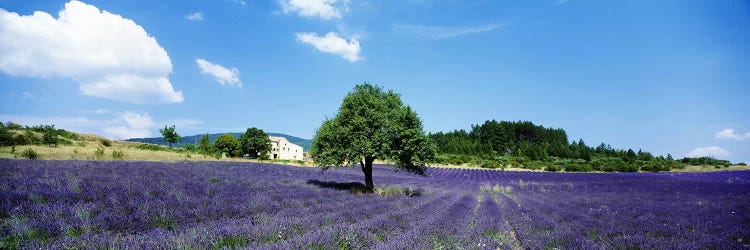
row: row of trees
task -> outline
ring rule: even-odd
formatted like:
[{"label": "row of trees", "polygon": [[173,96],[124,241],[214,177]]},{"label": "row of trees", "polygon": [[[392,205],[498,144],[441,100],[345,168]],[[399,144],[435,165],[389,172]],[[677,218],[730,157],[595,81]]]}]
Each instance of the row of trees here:
[{"label": "row of trees", "polygon": [[632,149],[616,149],[609,145],[602,143],[595,147],[588,146],[581,138],[577,141],[569,142],[566,132],[562,129],[556,128],[546,128],[528,121],[500,121],[490,120],[481,125],[472,125],[470,131],[460,130],[445,133],[441,132],[428,135],[438,146],[438,163],[459,164],[470,163],[487,167],[503,167],[509,165],[530,168],[537,168],[542,167],[553,171],[557,170],[576,171],[667,171],[687,165],[699,165],[728,166],[730,162],[703,157],[697,160],[685,159],[677,161],[670,155],[664,156],[655,156],[651,153],[640,150],[636,151]]},{"label": "row of trees", "polygon": [[[205,134],[201,137],[198,145],[186,144],[185,147],[188,150],[195,150],[201,153],[214,155],[218,156],[225,155],[229,157],[242,157],[247,156],[253,158],[267,159],[269,151],[271,150],[271,142],[268,135],[261,129],[253,127],[247,129],[245,133],[241,135],[239,139],[231,134],[224,134],[220,136],[212,143],[208,134]],[[181,138],[175,129],[174,125],[159,129],[165,141],[171,145],[181,140]]]}]

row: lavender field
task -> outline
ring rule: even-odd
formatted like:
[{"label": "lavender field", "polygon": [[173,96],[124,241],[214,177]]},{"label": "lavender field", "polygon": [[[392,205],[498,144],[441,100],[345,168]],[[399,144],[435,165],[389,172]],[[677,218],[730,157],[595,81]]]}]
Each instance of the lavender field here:
[{"label": "lavender field", "polygon": [[602,173],[578,174],[447,169],[429,169],[426,177],[394,172],[389,166],[377,166],[374,172],[375,184],[382,189],[408,190],[407,195],[354,194],[345,189],[361,182],[362,175],[358,168],[321,171],[317,169],[265,164],[217,162],[162,163],[154,162],[45,161],[0,159],[0,220],[2,224],[0,248],[177,248],[338,249],[539,249],[550,248],[573,249],[746,249],[750,240],[750,172],[674,173]]}]

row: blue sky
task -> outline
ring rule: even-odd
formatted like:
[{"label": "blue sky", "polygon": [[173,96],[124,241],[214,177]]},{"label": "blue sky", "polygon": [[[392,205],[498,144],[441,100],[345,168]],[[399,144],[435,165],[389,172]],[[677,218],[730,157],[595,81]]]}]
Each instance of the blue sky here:
[{"label": "blue sky", "polygon": [[54,123],[57,127],[118,138],[158,135],[158,128],[173,123],[182,135],[245,130],[248,126],[309,138],[325,117],[334,115],[344,95],[356,84],[367,81],[395,91],[418,112],[428,132],[464,129],[487,120],[528,120],[550,127],[564,127],[571,139],[583,138],[590,146],[604,141],[618,148],[632,148],[681,157],[687,155],[710,155],[735,161],[750,162],[750,36],[750,4],[746,1],[532,1],[448,0],[366,1],[362,0],[182,1],[89,1],[81,2],[8,0],[0,4],[0,119],[29,124]]}]

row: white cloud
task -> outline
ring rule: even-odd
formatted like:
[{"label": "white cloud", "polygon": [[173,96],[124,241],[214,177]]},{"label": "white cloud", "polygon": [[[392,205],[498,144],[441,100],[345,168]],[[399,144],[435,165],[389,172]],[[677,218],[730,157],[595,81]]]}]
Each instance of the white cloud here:
[{"label": "white cloud", "polygon": [[[326,20],[331,19],[341,18],[341,9],[347,9],[347,5],[348,1],[326,0],[279,0],[284,13],[296,13],[300,16],[313,17],[318,17]],[[336,5],[338,1],[340,4]]]},{"label": "white cloud", "polygon": [[218,82],[222,85],[227,85],[241,87],[242,84],[239,78],[239,72],[237,68],[233,67],[229,68],[216,64],[214,64],[206,60],[201,58],[197,58],[196,62],[200,69],[202,74],[207,74],[215,77]]},{"label": "white cloud", "polygon": [[716,133],[715,136],[718,139],[733,139],[739,141],[750,139],[750,132],[747,132],[743,134],[736,134],[734,130],[735,129],[725,129],[721,131]]},{"label": "white cloud", "polygon": [[421,25],[399,24],[393,26],[395,32],[408,33],[418,36],[434,39],[444,39],[491,31],[500,28],[505,27],[505,25],[492,23],[487,25],[467,27],[451,27],[437,26]]},{"label": "white cloud", "polygon": [[116,121],[124,124],[120,126],[104,127],[104,132],[108,135],[118,139],[141,138],[151,137],[151,131],[155,127],[151,117],[146,112],[138,113],[130,111],[123,112]]},{"label": "white cloud", "polygon": [[80,90],[83,94],[130,103],[178,103],[183,101],[182,92],[174,90],[168,78],[172,70],[171,61],[163,47],[140,26],[131,20],[106,11],[100,11],[97,7],[77,1],[69,1],[55,18],[46,12],[37,11],[27,17],[0,8],[0,71],[12,76],[42,78],[57,77],[70,78],[80,83]]},{"label": "white cloud", "polygon": [[311,33],[296,33],[297,40],[311,45],[320,51],[327,53],[338,55],[351,62],[355,62],[364,59],[360,54],[361,50],[358,39],[352,38],[348,41],[344,38],[340,37],[336,32],[330,32],[323,36],[318,36],[317,33],[309,32]]},{"label": "white cloud", "polygon": [[686,153],[686,157],[710,157],[719,158],[729,156],[730,152],[724,149],[717,146],[712,146],[708,147],[699,147],[692,150],[687,154]]},{"label": "white cloud", "polygon": [[34,95],[28,92],[24,91],[21,93],[21,97],[25,99],[34,97]]},{"label": "white cloud", "polygon": [[204,20],[203,14],[201,12],[197,12],[185,16],[185,19],[192,21],[200,21]]}]

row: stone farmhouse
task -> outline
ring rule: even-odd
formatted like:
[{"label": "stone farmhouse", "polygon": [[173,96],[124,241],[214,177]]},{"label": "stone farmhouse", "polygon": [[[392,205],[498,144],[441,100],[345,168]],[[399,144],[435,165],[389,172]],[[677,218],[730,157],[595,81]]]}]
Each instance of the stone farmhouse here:
[{"label": "stone farmhouse", "polygon": [[269,153],[269,159],[295,160],[304,160],[303,147],[292,143],[283,137],[269,136],[269,138],[271,141],[271,150]]}]

